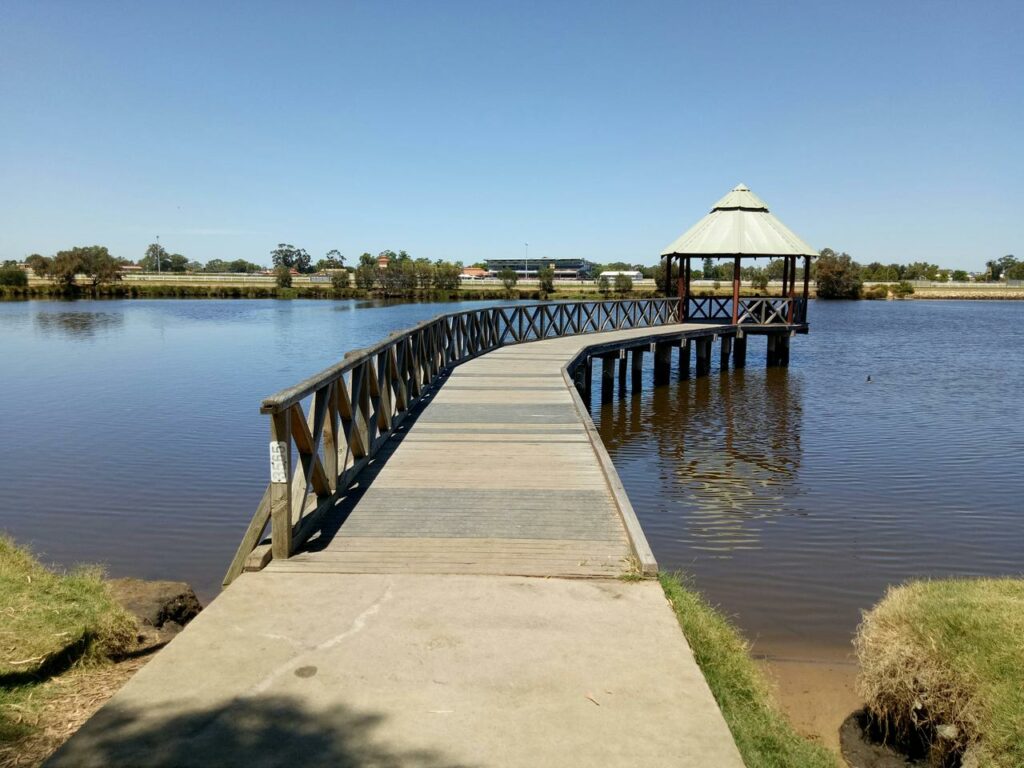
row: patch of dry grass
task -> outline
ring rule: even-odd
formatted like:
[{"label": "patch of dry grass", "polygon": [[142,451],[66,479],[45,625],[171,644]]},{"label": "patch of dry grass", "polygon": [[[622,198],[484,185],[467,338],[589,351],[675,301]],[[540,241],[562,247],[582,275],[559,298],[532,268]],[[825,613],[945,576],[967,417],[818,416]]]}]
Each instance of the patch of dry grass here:
[{"label": "patch of dry grass", "polygon": [[996,768],[1018,768],[1024,765],[1024,579],[950,579],[914,582],[890,589],[880,603],[865,616],[854,642],[861,668],[857,692],[864,697],[871,712],[900,740],[922,734],[932,742],[931,761],[937,765],[956,754],[967,751],[971,764]]},{"label": "patch of dry grass", "polygon": [[69,669],[79,669],[124,653],[134,644],[136,636],[135,622],[110,596],[99,568],[81,569],[68,574],[59,574],[45,568],[27,551],[18,547],[8,537],[0,536],[0,745],[21,740],[33,734],[38,715],[55,687],[46,682]]}]

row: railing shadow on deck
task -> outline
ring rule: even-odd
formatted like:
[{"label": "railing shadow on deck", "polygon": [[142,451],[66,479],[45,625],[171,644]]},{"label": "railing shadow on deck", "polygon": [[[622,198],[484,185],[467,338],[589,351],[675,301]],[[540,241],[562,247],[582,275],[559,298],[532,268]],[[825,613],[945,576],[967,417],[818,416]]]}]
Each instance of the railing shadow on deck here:
[{"label": "railing shadow on deck", "polygon": [[[271,416],[270,481],[224,579],[225,586],[247,568],[260,569],[272,558],[287,558],[319,529],[326,512],[335,506],[339,489],[348,489],[420,403],[431,394],[454,366],[503,346],[550,338],[680,323],[681,301],[675,298],[650,299],[535,303],[483,308],[441,315],[407,330],[394,333],[378,344],[347,353],[341,362],[262,401],[261,412]],[[791,299],[742,299],[743,323],[787,323]],[[685,313],[689,320],[731,322],[732,301],[692,297]],[[269,522],[271,533],[269,544],[261,542]]]}]

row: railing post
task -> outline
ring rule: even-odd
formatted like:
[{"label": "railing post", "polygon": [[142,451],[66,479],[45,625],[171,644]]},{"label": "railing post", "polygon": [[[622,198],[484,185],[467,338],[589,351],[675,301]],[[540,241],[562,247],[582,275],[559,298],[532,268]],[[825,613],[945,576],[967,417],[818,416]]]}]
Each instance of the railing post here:
[{"label": "railing post", "polygon": [[271,470],[271,550],[273,558],[284,559],[290,557],[292,549],[292,480],[290,407],[271,415],[270,466]]}]

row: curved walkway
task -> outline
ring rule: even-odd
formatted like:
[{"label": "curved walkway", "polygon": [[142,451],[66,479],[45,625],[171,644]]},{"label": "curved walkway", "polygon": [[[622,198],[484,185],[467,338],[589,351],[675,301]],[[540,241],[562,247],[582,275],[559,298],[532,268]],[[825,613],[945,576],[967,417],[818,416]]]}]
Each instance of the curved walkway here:
[{"label": "curved walkway", "polygon": [[295,556],[239,578],[90,721],[53,759],[52,765],[347,765],[400,766],[742,765],[738,752],[657,582],[619,579],[650,555],[642,533],[563,367],[587,347],[671,336],[703,327],[677,325],[545,340],[495,350],[456,368],[370,477],[340,502],[325,532]]}]

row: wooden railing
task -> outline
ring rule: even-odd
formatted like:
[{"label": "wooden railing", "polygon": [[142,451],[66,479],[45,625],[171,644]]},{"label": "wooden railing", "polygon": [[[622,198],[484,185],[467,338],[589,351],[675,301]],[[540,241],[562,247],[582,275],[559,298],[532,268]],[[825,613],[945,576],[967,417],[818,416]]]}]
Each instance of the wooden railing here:
[{"label": "wooden railing", "polygon": [[[736,316],[738,325],[753,324],[764,325],[787,324],[801,325],[806,323],[807,302],[801,297],[757,297],[739,299]],[[689,310],[685,317],[688,322],[721,322],[732,323],[733,315],[733,301],[731,297],[691,297],[689,301]]]},{"label": "wooden railing", "polygon": [[[678,300],[662,299],[525,304],[481,309],[443,315],[392,335],[374,346],[348,353],[341,362],[263,401],[260,410],[271,418],[270,460],[271,480],[224,579],[225,586],[240,574],[249,560],[257,568],[272,558],[287,558],[317,530],[325,512],[335,503],[335,493],[348,487],[423,398],[428,395],[452,366],[502,346],[540,339],[613,330],[648,327],[678,322]],[[271,529],[270,545],[259,545],[269,521]]]}]

